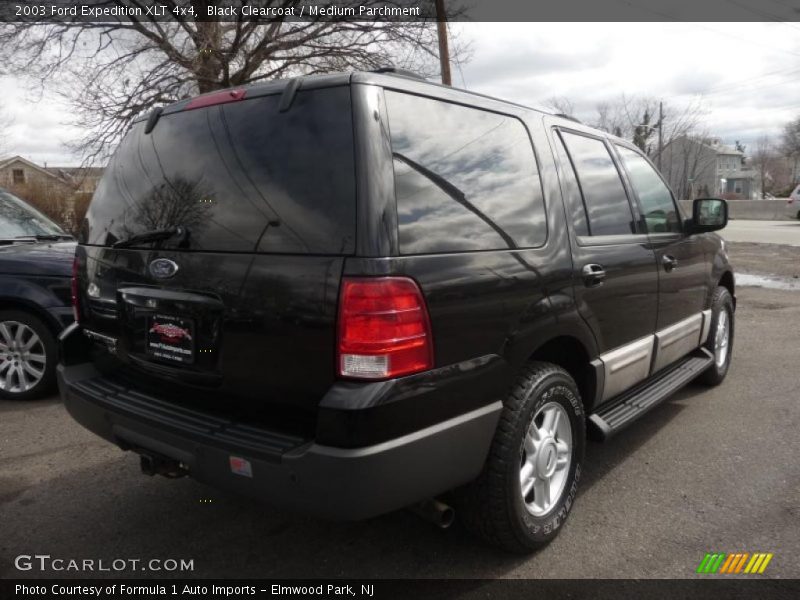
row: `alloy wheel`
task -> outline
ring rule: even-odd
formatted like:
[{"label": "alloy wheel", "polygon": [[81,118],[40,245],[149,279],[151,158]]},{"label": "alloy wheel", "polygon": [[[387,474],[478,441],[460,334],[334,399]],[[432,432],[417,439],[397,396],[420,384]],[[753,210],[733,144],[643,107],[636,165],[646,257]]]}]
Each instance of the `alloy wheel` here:
[{"label": "alloy wheel", "polygon": [[714,344],[714,352],[716,365],[719,369],[724,365],[727,359],[730,335],[728,312],[723,308],[720,312],[718,318]]},{"label": "alloy wheel", "polygon": [[564,490],[572,458],[572,433],[569,418],[564,408],[559,403],[549,402],[541,407],[534,416],[526,433],[523,443],[519,477],[522,497],[528,512],[537,517],[547,514],[558,502]]},{"label": "alloy wheel", "polygon": [[28,391],[37,385],[45,375],[46,356],[44,343],[35,331],[24,323],[16,321],[1,321],[0,326],[0,390],[11,393],[20,393]]}]

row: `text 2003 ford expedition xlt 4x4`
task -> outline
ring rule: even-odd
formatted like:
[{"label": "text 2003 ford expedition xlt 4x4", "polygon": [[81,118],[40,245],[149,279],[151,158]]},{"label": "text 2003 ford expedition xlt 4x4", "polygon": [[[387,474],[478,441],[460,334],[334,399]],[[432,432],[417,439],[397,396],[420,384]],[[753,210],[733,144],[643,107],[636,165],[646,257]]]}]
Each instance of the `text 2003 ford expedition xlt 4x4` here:
[{"label": "text 2003 ford expedition xlt 4x4", "polygon": [[310,77],[218,92],[170,105],[133,124],[110,163],[89,209],[76,254],[73,292],[79,321],[63,335],[58,380],[67,409],[79,423],[121,447],[141,454],[144,472],[181,475],[326,518],[363,519],[446,494],[470,529],[503,548],[524,552],[553,539],[575,504],[587,434],[607,438],[695,377],[718,385],[729,368],[734,327],[734,279],[722,240],[712,232],[727,223],[727,206],[721,199],[696,200],[692,218],[684,219],[668,187],[645,156],[627,142],[562,117],[397,74],[355,73]]}]

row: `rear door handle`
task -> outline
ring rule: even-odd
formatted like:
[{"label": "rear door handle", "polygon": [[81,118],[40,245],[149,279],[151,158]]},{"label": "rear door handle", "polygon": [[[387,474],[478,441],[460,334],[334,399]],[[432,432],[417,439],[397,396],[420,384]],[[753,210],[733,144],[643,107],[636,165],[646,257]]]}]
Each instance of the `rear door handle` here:
[{"label": "rear door handle", "polygon": [[668,255],[664,255],[662,258],[662,264],[666,272],[670,272],[675,269],[678,265],[678,260],[674,256]]},{"label": "rear door handle", "polygon": [[586,287],[595,287],[601,285],[606,277],[606,273],[602,265],[596,264],[587,264],[582,269],[583,280]]}]

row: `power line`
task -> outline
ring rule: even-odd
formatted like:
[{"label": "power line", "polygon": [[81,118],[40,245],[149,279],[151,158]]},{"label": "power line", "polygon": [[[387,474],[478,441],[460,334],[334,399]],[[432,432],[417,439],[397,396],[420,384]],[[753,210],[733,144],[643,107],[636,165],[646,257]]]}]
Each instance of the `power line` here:
[{"label": "power line", "polygon": [[[752,78],[729,82],[717,88],[711,88],[701,92],[681,94],[675,94],[663,97],[670,99],[676,99],[685,96],[693,95],[705,97],[722,96],[733,94],[738,94],[742,92],[742,85],[756,80],[764,79],[766,77],[754,77]],[[758,85],[759,89],[765,89],[792,84],[797,84],[798,80],[794,77],[787,77],[779,81]],[[793,73],[800,73],[800,67],[791,71]],[[753,85],[752,83],[744,88],[749,88]]]}]

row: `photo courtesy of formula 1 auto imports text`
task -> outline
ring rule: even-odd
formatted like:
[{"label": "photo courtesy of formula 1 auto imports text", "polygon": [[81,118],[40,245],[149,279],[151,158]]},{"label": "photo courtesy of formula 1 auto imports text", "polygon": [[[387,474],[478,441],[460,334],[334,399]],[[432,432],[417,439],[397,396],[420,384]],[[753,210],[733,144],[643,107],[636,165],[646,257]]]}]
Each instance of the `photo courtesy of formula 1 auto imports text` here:
[{"label": "photo courtesy of formula 1 auto imports text", "polygon": [[401,599],[793,599],[800,596],[800,136],[800,0],[7,0],[0,10],[0,598]]}]

